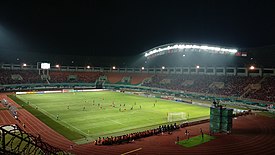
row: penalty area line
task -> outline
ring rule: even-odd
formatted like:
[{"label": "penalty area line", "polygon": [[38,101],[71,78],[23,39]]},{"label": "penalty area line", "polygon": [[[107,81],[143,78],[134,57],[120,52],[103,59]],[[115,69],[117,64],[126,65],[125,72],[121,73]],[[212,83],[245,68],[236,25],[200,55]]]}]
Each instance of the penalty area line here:
[{"label": "penalty area line", "polygon": [[125,155],[138,151],[142,149],[143,148],[137,148],[139,149],[135,149],[121,154],[121,155]]},{"label": "penalty area line", "polygon": [[109,120],[113,122],[121,125],[126,126],[126,125],[117,121],[110,119]]}]

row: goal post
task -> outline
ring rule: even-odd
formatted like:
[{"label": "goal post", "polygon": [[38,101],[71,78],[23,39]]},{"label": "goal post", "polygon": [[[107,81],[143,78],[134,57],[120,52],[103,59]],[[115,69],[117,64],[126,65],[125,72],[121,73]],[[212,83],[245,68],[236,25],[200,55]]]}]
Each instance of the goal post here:
[{"label": "goal post", "polygon": [[178,121],[187,120],[187,114],[184,112],[170,112],[168,114],[167,112],[167,117],[168,121],[167,119],[168,122],[173,122]]}]

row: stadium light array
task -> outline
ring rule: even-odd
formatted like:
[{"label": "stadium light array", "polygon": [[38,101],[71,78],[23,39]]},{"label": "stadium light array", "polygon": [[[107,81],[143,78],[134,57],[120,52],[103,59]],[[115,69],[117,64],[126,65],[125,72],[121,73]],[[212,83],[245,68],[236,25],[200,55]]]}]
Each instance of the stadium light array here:
[{"label": "stadium light array", "polygon": [[150,50],[146,52],[145,53],[145,57],[151,56],[155,54],[157,55],[161,55],[167,53],[172,51],[170,50],[196,50],[201,52],[225,54],[234,54],[239,51],[237,49],[233,49],[217,47],[204,45],[200,45],[186,44],[174,44],[176,45],[171,45],[164,47],[157,48]]}]

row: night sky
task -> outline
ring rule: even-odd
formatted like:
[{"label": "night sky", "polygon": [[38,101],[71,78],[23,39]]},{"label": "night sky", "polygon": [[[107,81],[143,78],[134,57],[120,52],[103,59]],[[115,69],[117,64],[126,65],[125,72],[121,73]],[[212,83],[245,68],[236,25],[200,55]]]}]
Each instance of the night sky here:
[{"label": "night sky", "polygon": [[275,1],[255,0],[238,0],[234,1],[208,0],[201,1],[193,0],[171,0],[163,1],[159,0],[155,1],[151,0],[115,0],[111,1],[99,0],[84,1],[76,0],[56,0],[52,1],[46,0],[24,1],[7,0],[0,2],[0,53],[8,53],[21,54],[25,52],[57,54],[65,54],[89,56],[130,56],[139,54],[153,47],[168,43],[177,42],[200,43],[217,45],[240,48],[260,47],[275,44]]}]

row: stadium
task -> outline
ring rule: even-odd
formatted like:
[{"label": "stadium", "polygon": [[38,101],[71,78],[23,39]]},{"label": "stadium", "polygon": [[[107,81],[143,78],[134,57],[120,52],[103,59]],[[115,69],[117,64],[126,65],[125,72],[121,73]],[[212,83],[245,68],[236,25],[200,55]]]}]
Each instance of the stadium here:
[{"label": "stadium", "polygon": [[275,60],[275,1],[224,1],[212,0],[208,1],[152,0],[104,0],[59,0],[33,1],[11,0],[9,1],[0,1],[0,154],[11,155],[160,155],[180,155],[184,154],[211,155],[271,155],[275,154]]},{"label": "stadium", "polygon": [[[252,66],[242,67],[230,66],[230,64],[243,66],[249,62],[247,57],[254,54],[237,49],[208,45],[184,43],[173,43],[156,47],[144,52],[141,59],[146,61],[147,66],[131,67],[118,67],[66,66],[59,64],[52,64],[48,62],[38,62],[34,65],[28,64],[1,64],[1,101],[0,120],[2,137],[1,142],[2,153],[9,154],[27,152],[27,154],[160,154],[207,154],[206,150],[213,154],[274,154],[274,131],[275,69]],[[232,121],[226,129],[212,133],[210,111],[214,104],[233,110]],[[172,61],[178,59],[187,59],[190,66],[185,66],[185,61]],[[229,66],[218,66],[225,61]],[[222,61],[214,63],[213,59],[218,59]],[[200,138],[205,135],[205,139]]]}]

